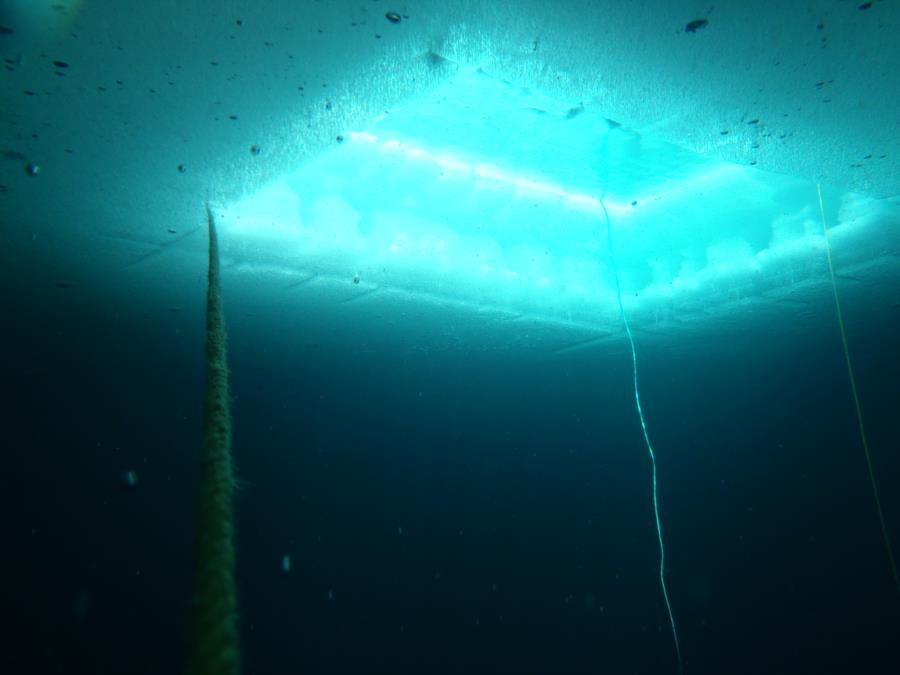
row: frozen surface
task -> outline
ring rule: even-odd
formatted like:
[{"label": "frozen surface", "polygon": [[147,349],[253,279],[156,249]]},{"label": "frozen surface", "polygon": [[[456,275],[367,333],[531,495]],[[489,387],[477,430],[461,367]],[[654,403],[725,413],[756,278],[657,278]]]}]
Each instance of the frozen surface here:
[{"label": "frozen surface", "polygon": [[[829,310],[815,184],[821,181],[842,286],[861,312],[895,311],[900,163],[900,4],[825,1],[706,4],[664,1],[530,0],[420,0],[393,7],[380,0],[249,2],[11,0],[0,5],[2,70],[0,133],[0,289],[9,296],[101,304],[114,312],[170,317],[172,308],[202,308],[204,252],[203,203],[209,199],[225,215],[223,244],[233,264],[226,280],[234,320],[271,310],[273,323],[293,313],[309,318],[322,339],[392,326],[418,344],[468,318],[502,336],[501,344],[557,326],[560,344],[588,344],[613,326],[609,258],[598,198],[605,192],[629,312],[643,332],[744,324]],[[489,80],[476,97],[459,88],[481,68]],[[398,24],[385,19],[390,8],[404,15]],[[429,321],[402,320],[425,311]]]},{"label": "frozen surface", "polygon": [[[615,333],[619,323],[609,237],[600,198],[610,215],[611,235],[626,307],[637,329],[670,330],[681,324],[702,324],[714,317],[735,321],[756,320],[763,306],[786,302],[805,306],[829,297],[823,228],[816,185],[809,181],[711,159],[626,128],[603,115],[498,80],[479,70],[460,73],[449,83],[404,106],[386,112],[362,130],[345,132],[332,148],[254,194],[220,209],[226,256],[236,269],[279,277],[282,289],[314,289],[344,302],[391,304],[398,293],[422,303],[451,304],[458,310]],[[822,201],[840,274],[883,277],[884,283],[895,284],[900,241],[900,209],[893,203],[826,188]]]}]

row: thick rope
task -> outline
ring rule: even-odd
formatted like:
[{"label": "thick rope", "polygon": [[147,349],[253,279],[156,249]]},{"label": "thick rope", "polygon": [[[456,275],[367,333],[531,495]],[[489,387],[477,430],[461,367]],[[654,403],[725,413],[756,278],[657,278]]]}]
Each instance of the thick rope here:
[{"label": "thick rope", "polygon": [[235,482],[231,453],[231,424],[225,324],[220,290],[218,243],[213,215],[207,204],[209,236],[209,267],[208,278],[205,391],[203,410],[203,437],[200,461],[200,488],[196,543],[196,560],[193,596],[193,629],[190,675],[238,675],[240,668],[240,654],[237,624],[237,598],[236,594],[233,501]]}]

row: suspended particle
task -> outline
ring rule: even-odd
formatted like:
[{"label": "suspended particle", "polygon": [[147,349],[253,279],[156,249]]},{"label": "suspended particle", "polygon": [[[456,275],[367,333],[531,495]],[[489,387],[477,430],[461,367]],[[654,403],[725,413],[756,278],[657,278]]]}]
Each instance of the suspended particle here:
[{"label": "suspended particle", "polygon": [[184,164],[179,164],[177,167],[178,172],[183,174],[184,173],[186,172],[186,168]]},{"label": "suspended particle", "polygon": [[285,554],[282,558],[281,565],[282,571],[287,574],[291,568],[291,560],[290,555]]},{"label": "suspended particle", "polygon": [[259,146],[255,144],[250,146],[250,151],[252,155],[259,155],[261,150]]},{"label": "suspended particle", "polygon": [[26,174],[30,176],[36,176],[41,171],[41,167],[39,165],[32,163],[27,163],[24,168]]},{"label": "suspended particle", "polygon": [[708,24],[708,20],[704,18],[701,18],[690,21],[685,27],[685,31],[689,33],[694,33],[701,28],[705,28]]},{"label": "suspended particle", "polygon": [[133,470],[125,470],[121,472],[119,482],[122,489],[126,491],[132,491],[136,489],[137,481],[137,473]]},{"label": "suspended particle", "polygon": [[396,24],[401,22],[401,16],[399,13],[392,11],[387,11],[385,16],[389,22]]}]

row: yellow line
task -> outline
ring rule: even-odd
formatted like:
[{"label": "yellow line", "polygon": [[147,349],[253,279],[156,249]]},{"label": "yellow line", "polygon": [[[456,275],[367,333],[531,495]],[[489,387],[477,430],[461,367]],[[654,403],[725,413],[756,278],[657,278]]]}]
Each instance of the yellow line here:
[{"label": "yellow line", "polygon": [[821,185],[817,184],[818,199],[825,241],[828,265],[832,284],[837,315],[845,358],[854,402],[860,435],[865,457],[882,533],[896,588],[900,594],[900,582],[894,556],[889,537],[875,477],[863,421],[860,402],[855,378],[851,363],[845,327],[835,277],[822,194]]}]

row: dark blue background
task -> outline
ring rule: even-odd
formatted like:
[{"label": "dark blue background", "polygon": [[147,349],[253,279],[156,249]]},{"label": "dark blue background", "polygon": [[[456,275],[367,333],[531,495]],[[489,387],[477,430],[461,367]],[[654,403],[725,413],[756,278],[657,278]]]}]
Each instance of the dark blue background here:
[{"label": "dark blue background", "polygon": [[[675,654],[657,576],[658,552],[651,503],[650,467],[632,399],[630,361],[624,340],[602,355],[588,351],[555,357],[528,353],[479,354],[474,348],[432,353],[405,348],[359,351],[298,342],[296,349],[273,348],[263,322],[243,322],[231,333],[236,464],[243,484],[237,500],[241,623],[245,673],[676,673]],[[642,395],[660,470],[659,494],[667,555],[667,576],[687,673],[900,672],[900,595],[893,585],[860,444],[837,326],[832,315],[813,323],[677,339],[668,348],[638,338]],[[125,318],[74,287],[30,297],[5,292],[2,376],[5,427],[4,642],[0,657],[3,673],[181,673],[186,655],[202,385],[202,308]],[[900,546],[900,461],[896,455],[900,372],[897,316],[861,316],[848,307],[850,336],[874,462],[895,547]],[[127,468],[138,471],[137,490],[122,490],[118,474]],[[292,556],[290,573],[280,570],[284,554]]]}]

